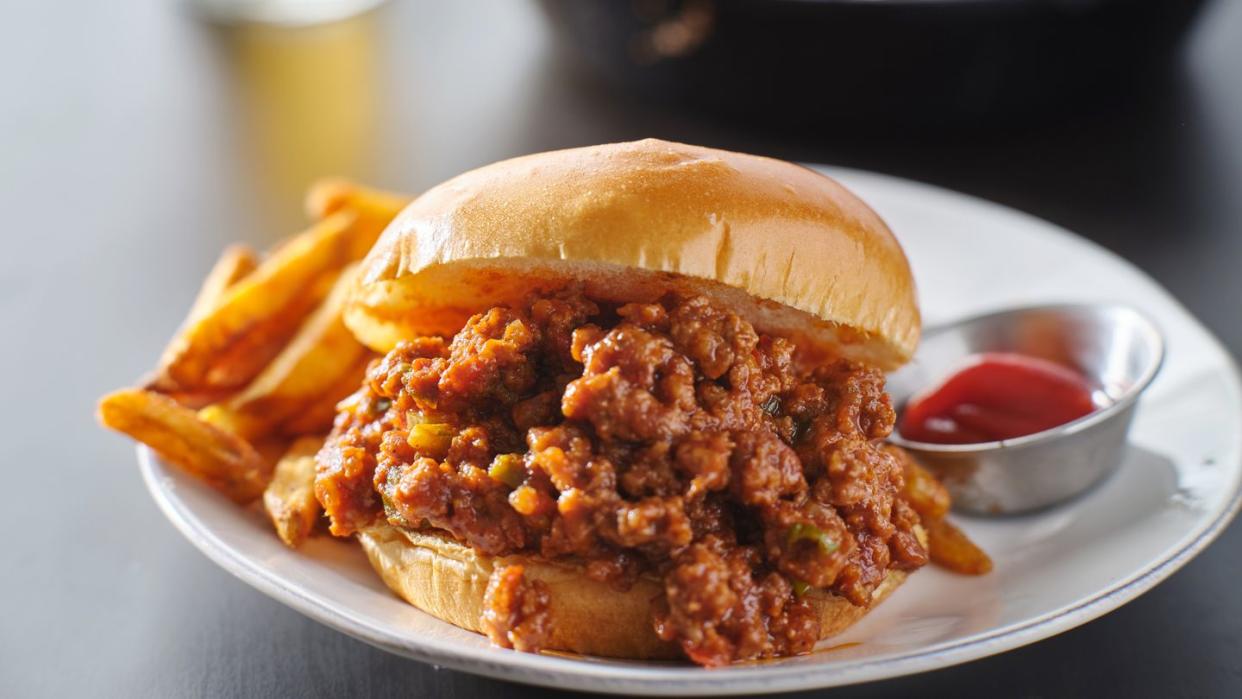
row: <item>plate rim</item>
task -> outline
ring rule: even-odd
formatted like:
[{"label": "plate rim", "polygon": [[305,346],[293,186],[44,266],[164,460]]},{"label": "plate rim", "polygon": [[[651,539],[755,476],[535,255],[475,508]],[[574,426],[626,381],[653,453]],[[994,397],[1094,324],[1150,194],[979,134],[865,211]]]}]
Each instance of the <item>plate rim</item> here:
[{"label": "plate rim", "polygon": [[[167,484],[171,479],[159,458],[147,446],[137,446],[142,479],[162,513],[191,544],[220,567],[262,593],[331,628],[383,650],[431,664],[508,681],[608,693],[655,692],[670,695],[737,694],[759,691],[780,692],[848,685],[920,673],[964,663],[1028,645],[1089,622],[1132,601],[1172,575],[1215,540],[1242,508],[1242,478],[1236,479],[1230,498],[1212,519],[1187,532],[1191,537],[1152,563],[1074,603],[1027,620],[970,637],[868,660],[850,661],[818,672],[804,665],[765,665],[759,673],[754,666],[708,670],[688,668],[641,668],[590,663],[553,656],[522,654],[509,650],[487,647],[486,654],[439,649],[348,616],[343,610],[314,594],[308,594],[224,543]],[[872,171],[807,163],[809,168],[836,178],[870,180],[942,198],[947,197],[1039,226],[1041,232],[1087,247],[1140,276],[1202,332],[1205,340],[1222,360],[1233,396],[1242,395],[1242,380],[1236,360],[1215,335],[1149,274],[1102,246],[1043,218],[996,202],[924,182]],[[701,674],[688,678],[687,669]]]}]

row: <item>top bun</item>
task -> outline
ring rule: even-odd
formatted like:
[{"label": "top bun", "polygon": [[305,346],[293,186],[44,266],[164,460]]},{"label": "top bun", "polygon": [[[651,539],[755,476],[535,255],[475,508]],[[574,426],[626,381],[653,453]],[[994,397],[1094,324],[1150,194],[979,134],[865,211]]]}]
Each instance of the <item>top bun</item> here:
[{"label": "top bun", "polygon": [[670,291],[703,294],[751,322],[761,332],[792,339],[807,360],[841,355],[889,370],[910,359],[921,332],[912,274],[901,247],[879,216],[838,182],[802,167],[773,159],[651,139],[641,141],[548,152],[503,161],[462,174],[422,194],[391,223],[365,261],[344,320],[363,343],[385,353],[401,340],[419,335],[456,333],[470,315],[495,305],[520,303],[525,295],[578,283],[591,298],[615,301],[651,301]]}]

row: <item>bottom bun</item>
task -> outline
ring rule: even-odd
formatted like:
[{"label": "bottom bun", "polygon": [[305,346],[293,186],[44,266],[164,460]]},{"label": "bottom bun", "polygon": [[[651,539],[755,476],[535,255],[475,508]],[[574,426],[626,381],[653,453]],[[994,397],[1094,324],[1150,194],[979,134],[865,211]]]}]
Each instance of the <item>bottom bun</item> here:
[{"label": "bottom bun", "polygon": [[[481,634],[485,592],[492,572],[497,565],[522,564],[527,578],[545,582],[551,594],[549,610],[553,624],[545,649],[625,659],[669,659],[685,657],[676,645],[659,639],[652,628],[651,605],[663,595],[663,588],[655,579],[641,578],[625,592],[586,577],[581,568],[527,556],[494,557],[483,555],[441,533],[408,531],[383,524],[357,534],[371,563],[388,587],[409,603],[436,618]],[[906,579],[906,572],[892,570],[875,589],[870,607],[858,607],[841,597],[821,591],[812,591],[809,597],[821,620],[821,640],[844,631],[890,594]]]}]

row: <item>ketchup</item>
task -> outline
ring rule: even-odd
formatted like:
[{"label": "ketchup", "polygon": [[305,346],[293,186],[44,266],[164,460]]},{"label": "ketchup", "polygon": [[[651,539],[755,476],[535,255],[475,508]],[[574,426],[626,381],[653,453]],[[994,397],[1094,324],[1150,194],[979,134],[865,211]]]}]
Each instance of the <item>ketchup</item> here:
[{"label": "ketchup", "polygon": [[967,444],[1010,439],[1035,433],[1072,421],[1094,411],[1097,407],[1092,397],[1092,387],[1083,376],[1056,363],[1030,356],[1012,353],[986,353],[973,356],[971,363],[935,387],[912,398],[903,413],[899,427],[900,434],[908,440],[945,444]]}]

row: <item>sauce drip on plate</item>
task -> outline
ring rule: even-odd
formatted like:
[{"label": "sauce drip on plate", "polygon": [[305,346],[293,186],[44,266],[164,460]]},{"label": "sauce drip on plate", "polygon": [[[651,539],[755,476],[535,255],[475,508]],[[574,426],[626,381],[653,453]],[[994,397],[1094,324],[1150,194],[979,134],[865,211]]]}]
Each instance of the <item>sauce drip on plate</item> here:
[{"label": "sauce drip on plate", "polygon": [[904,439],[943,444],[969,444],[1010,439],[1040,432],[1077,419],[1094,411],[1099,406],[1094,402],[1092,387],[1083,376],[1061,365],[1035,357],[1013,353],[986,353],[973,356],[970,363],[936,386],[910,399],[900,421],[899,430]]}]

